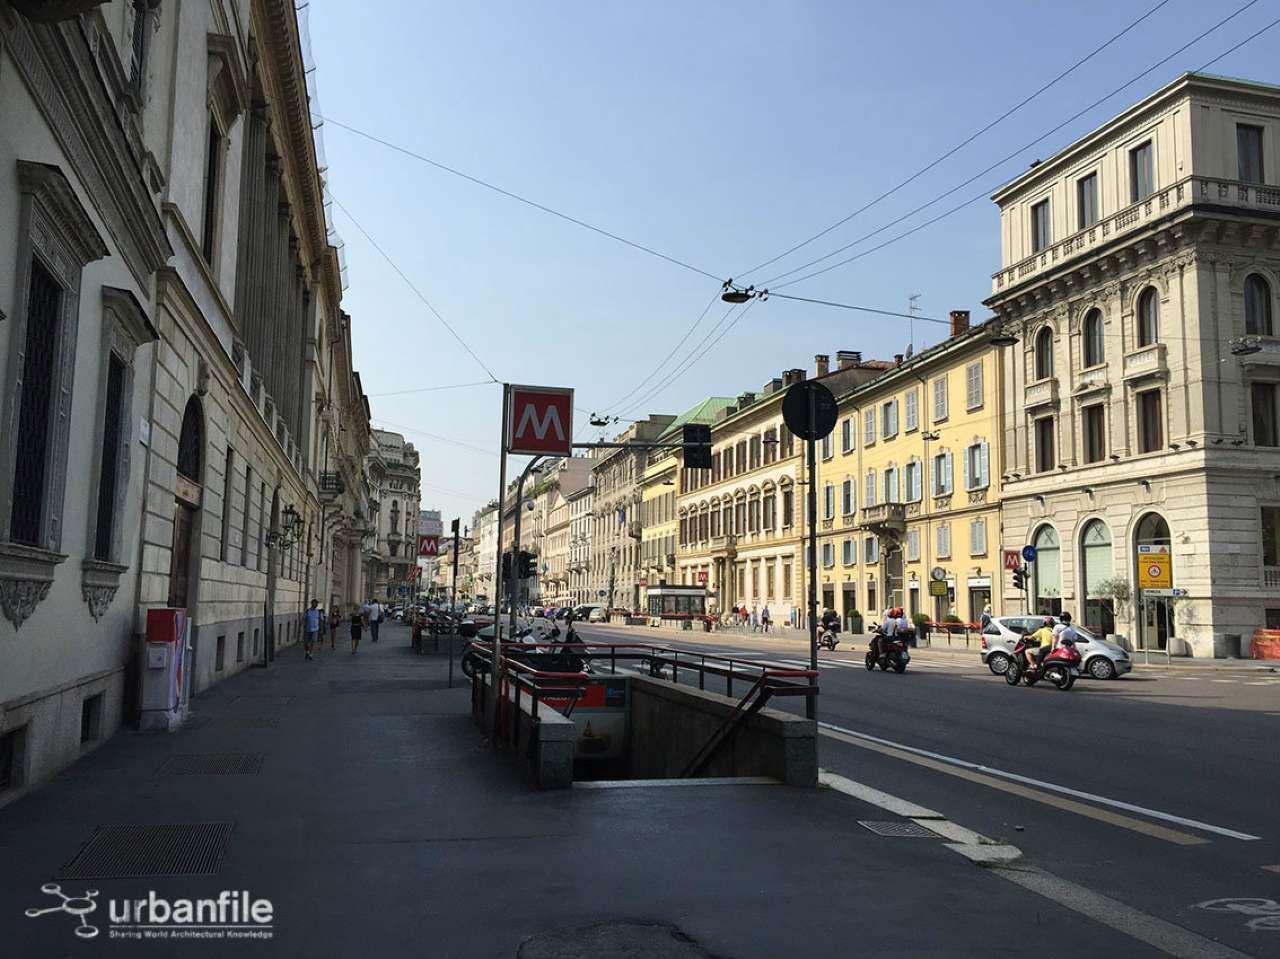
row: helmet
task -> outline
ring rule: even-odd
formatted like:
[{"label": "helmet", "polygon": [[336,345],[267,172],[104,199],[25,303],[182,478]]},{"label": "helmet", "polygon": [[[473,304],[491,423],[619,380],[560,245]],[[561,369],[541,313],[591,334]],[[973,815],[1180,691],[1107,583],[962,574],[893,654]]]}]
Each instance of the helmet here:
[{"label": "helmet", "polygon": [[903,614],[903,608],[895,608],[893,611],[893,615],[900,618]]},{"label": "helmet", "polygon": [[1071,614],[1065,611],[1060,614],[1059,618],[1062,623],[1066,624],[1070,624],[1072,620]]}]

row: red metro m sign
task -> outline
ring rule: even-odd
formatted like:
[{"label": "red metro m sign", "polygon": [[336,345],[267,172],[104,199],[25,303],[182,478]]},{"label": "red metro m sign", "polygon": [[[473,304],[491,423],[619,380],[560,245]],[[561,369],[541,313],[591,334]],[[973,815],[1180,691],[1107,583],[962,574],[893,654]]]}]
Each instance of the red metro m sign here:
[{"label": "red metro m sign", "polygon": [[572,456],[572,429],[573,389],[514,385],[509,388],[510,404],[506,442],[507,452],[516,454]]}]

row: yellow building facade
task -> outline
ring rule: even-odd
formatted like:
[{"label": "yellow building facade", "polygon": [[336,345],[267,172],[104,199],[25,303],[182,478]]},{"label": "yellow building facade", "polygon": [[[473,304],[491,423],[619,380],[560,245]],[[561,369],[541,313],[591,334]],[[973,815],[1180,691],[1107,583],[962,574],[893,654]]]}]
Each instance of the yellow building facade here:
[{"label": "yellow building facade", "polygon": [[967,311],[951,314],[951,336],[941,344],[905,359],[870,382],[838,395],[839,417],[835,430],[818,447],[818,583],[820,607],[838,611],[847,625],[856,610],[868,624],[896,605],[938,621],[950,615],[975,623],[989,601],[998,612],[1003,593],[1013,587],[1001,568],[1000,497],[1002,417],[1000,349],[990,343],[988,327],[969,328]]}]

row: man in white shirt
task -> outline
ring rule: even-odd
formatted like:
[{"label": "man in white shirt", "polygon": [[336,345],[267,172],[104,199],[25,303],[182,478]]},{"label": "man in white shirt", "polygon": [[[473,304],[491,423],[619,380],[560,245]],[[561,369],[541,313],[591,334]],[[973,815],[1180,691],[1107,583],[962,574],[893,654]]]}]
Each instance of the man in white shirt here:
[{"label": "man in white shirt", "polygon": [[367,614],[370,627],[372,642],[377,643],[379,639],[379,628],[384,614],[382,606],[375,597],[367,606]]}]

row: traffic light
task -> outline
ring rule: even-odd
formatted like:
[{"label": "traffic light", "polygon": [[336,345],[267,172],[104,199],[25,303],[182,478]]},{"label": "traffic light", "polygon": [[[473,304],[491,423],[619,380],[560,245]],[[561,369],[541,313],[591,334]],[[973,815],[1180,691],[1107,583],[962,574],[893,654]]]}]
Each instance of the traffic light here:
[{"label": "traffic light", "polygon": [[1020,566],[1013,570],[1013,583],[1016,590],[1024,590],[1026,586],[1027,571],[1026,567]]},{"label": "traffic light", "polygon": [[684,454],[684,467],[690,469],[712,469],[711,429],[709,425],[690,423],[683,426],[682,435]]},{"label": "traffic light", "polygon": [[528,552],[521,551],[519,555],[519,572],[520,578],[530,578],[536,575],[536,563],[534,555]]},{"label": "traffic light", "polygon": [[502,577],[504,581],[508,581],[511,576],[511,554],[508,552],[504,552],[502,556]]}]

